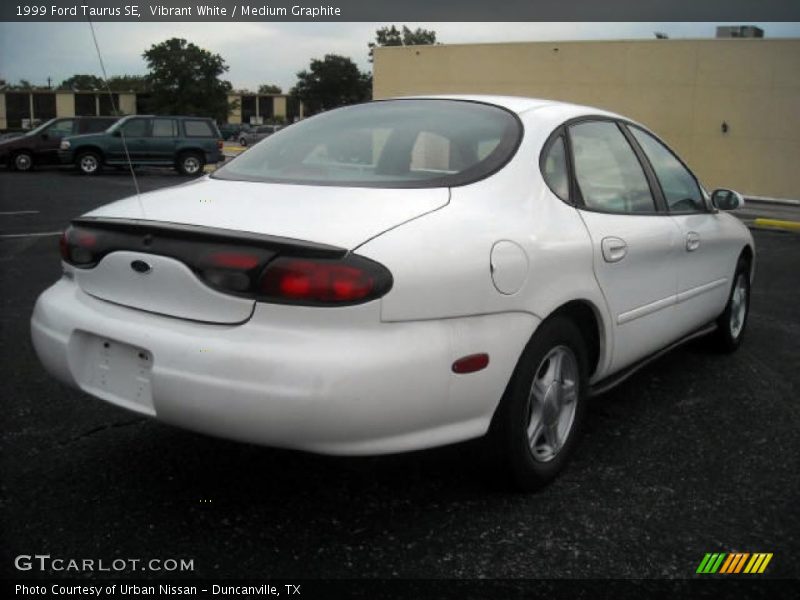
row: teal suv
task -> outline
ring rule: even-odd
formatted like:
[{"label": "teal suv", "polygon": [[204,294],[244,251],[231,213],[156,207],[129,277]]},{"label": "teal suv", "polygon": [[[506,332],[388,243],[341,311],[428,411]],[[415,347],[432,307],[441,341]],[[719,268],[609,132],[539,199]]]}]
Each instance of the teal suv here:
[{"label": "teal suv", "polygon": [[124,118],[102,133],[71,136],[62,139],[59,150],[59,160],[63,163],[76,165],[83,174],[96,175],[105,165],[116,166],[127,166],[129,158],[133,165],[168,166],[174,167],[182,174],[189,176],[202,174],[205,165],[219,162],[223,160],[221,135],[214,121],[209,118],[172,116],[142,116],[138,115]]}]

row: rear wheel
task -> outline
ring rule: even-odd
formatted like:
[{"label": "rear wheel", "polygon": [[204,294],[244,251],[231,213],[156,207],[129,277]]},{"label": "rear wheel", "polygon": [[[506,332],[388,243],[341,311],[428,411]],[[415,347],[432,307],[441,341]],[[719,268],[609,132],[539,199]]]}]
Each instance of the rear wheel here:
[{"label": "rear wheel", "polygon": [[520,489],[530,491],[541,488],[553,480],[566,465],[577,443],[585,409],[587,382],[587,354],[584,341],[576,325],[568,318],[556,316],[542,323],[523,353],[495,416],[489,438],[496,458],[514,486]]},{"label": "rear wheel", "polygon": [[23,172],[32,170],[33,164],[33,157],[31,153],[26,151],[21,151],[16,153],[13,157],[12,161],[12,165],[15,170]]},{"label": "rear wheel", "polygon": [[177,166],[178,171],[183,175],[188,176],[196,176],[202,173],[205,165],[203,158],[199,154],[192,152],[179,155]]},{"label": "rear wheel", "polygon": [[76,164],[81,172],[86,175],[95,175],[99,173],[102,167],[101,158],[96,152],[88,151],[80,153],[76,159]]},{"label": "rear wheel", "polygon": [[749,312],[750,300],[750,263],[742,257],[738,263],[728,301],[722,314],[717,319],[717,328],[710,336],[715,349],[722,352],[733,352],[738,348],[743,337]]}]

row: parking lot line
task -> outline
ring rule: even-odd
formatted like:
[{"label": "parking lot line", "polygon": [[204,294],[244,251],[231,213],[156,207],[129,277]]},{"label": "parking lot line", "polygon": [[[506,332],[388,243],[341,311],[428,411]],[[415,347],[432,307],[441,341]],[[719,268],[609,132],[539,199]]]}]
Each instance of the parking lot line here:
[{"label": "parking lot line", "polygon": [[0,215],[9,215],[30,214],[37,214],[41,211],[33,210],[24,210],[22,211],[6,211],[0,212]]},{"label": "parking lot line", "polygon": [[13,238],[36,237],[55,236],[63,234],[61,231],[56,231],[54,232],[36,232],[32,233],[12,234],[0,234],[0,239]]}]

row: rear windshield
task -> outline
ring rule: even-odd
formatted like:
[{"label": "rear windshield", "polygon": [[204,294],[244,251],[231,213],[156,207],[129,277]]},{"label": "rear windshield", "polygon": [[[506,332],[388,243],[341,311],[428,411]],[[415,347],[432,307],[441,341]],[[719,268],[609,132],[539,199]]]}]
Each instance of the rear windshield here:
[{"label": "rear windshield", "polygon": [[518,147],[523,130],[518,118],[510,112],[495,106],[465,101],[429,99],[381,101],[334,110],[282,129],[251,148],[211,176],[222,179],[317,185],[402,188],[446,187],[466,184],[488,176],[506,163]]}]

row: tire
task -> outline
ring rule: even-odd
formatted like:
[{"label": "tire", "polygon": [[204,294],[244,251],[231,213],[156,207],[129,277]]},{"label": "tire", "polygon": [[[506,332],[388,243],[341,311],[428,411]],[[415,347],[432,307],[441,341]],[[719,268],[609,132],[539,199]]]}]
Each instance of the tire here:
[{"label": "tire", "polygon": [[34,164],[33,155],[29,152],[25,151],[21,151],[14,154],[11,161],[11,165],[14,170],[21,172],[26,172],[32,170]]},{"label": "tire", "polygon": [[247,140],[245,137],[241,137],[239,140],[239,142],[240,146],[245,147],[247,146]]},{"label": "tire", "polygon": [[586,409],[588,382],[588,368],[586,345],[575,323],[566,317],[555,316],[542,323],[524,350],[495,415],[488,439],[496,468],[504,475],[505,482],[522,491],[535,491],[550,483],[566,466],[578,442]]},{"label": "tire", "polygon": [[93,151],[86,151],[80,153],[77,157],[75,163],[82,174],[92,176],[96,175],[102,171],[102,160],[99,154]]},{"label": "tire", "polygon": [[199,154],[195,152],[187,152],[180,155],[177,162],[177,168],[180,173],[185,176],[193,176],[191,177],[202,175],[205,164],[203,157]]},{"label": "tire", "polygon": [[738,262],[725,309],[716,321],[717,329],[709,336],[714,350],[724,353],[730,353],[736,350],[740,345],[744,335],[750,306],[750,262],[742,256]]}]

